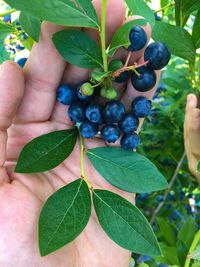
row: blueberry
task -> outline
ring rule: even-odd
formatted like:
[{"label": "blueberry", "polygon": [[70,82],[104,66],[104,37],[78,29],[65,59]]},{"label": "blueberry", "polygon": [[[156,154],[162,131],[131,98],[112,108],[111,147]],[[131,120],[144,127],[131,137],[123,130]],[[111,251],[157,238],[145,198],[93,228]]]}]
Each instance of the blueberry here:
[{"label": "blueberry", "polygon": [[79,122],[84,122],[85,120],[85,107],[83,103],[75,103],[71,105],[68,110],[68,114],[71,120],[76,123]]},{"label": "blueberry", "polygon": [[81,87],[84,83],[85,82],[81,82],[77,87],[77,94],[80,101],[84,102],[88,102],[92,100],[93,96],[93,95],[88,96],[84,95],[83,94],[81,90]]},{"label": "blueberry", "polygon": [[132,111],[136,116],[140,118],[144,118],[148,116],[149,114],[150,116],[152,105],[151,101],[149,100],[145,97],[139,96],[141,97],[137,97],[134,101],[133,99],[132,106]]},{"label": "blueberry", "polygon": [[94,138],[94,137],[98,132],[98,125],[91,122],[85,122],[81,124],[80,128],[80,132],[83,137],[88,139],[90,138]]},{"label": "blueberry", "polygon": [[130,72],[128,71],[124,71],[126,72],[122,72],[119,77],[117,77],[115,78],[115,82],[119,83],[123,83],[127,82],[130,77]]},{"label": "blueberry", "polygon": [[137,91],[144,92],[151,90],[155,85],[156,83],[156,75],[154,70],[150,69],[147,67],[139,67],[137,70],[138,74],[139,72],[139,76],[134,72],[132,73],[131,80],[133,86]]},{"label": "blueberry", "polygon": [[155,19],[157,21],[162,21],[162,17],[158,15],[156,14],[158,13],[154,13]]},{"label": "blueberry", "polygon": [[129,35],[129,39],[131,44],[128,50],[132,52],[134,51],[138,51],[145,47],[145,46],[147,42],[147,35],[143,28],[139,26],[134,26],[131,30]]},{"label": "blueberry", "polygon": [[163,43],[156,42],[151,44],[146,48],[144,55],[144,57],[145,61],[149,61],[148,66],[150,68],[154,70],[159,70],[165,67],[169,63],[171,55],[169,50],[165,44]]},{"label": "blueberry", "polygon": [[118,124],[121,131],[127,134],[128,134],[132,133],[136,131],[139,125],[139,120],[135,115],[131,114],[127,114]]},{"label": "blueberry", "polygon": [[86,116],[89,121],[95,123],[100,123],[102,120],[102,109],[100,105],[94,104],[89,105],[86,109]]},{"label": "blueberry", "polygon": [[137,148],[140,143],[140,139],[138,135],[135,133],[131,134],[124,135],[122,139],[121,140],[121,146],[124,150],[131,151],[132,151]]},{"label": "blueberry", "polygon": [[164,198],[162,195],[158,195],[156,198],[157,201],[159,202],[163,202]]},{"label": "blueberry", "polygon": [[115,143],[120,137],[120,130],[116,125],[112,124],[108,124],[104,126],[101,131],[101,135],[105,142],[111,143]]},{"label": "blueberry", "polygon": [[[21,34],[21,38],[24,42],[27,38],[28,40],[28,35],[24,32],[22,32]],[[19,28],[18,27],[18,29],[19,29]],[[22,30],[22,29],[21,28],[21,30]]]},{"label": "blueberry", "polygon": [[77,96],[76,92],[71,86],[67,84],[65,84],[61,85],[58,89],[57,94],[57,100],[61,103],[65,105],[70,105],[75,102],[76,102],[77,98]]},{"label": "blueberry", "polygon": [[9,14],[5,16],[4,15],[3,22],[7,23],[10,23],[11,21],[11,14]]},{"label": "blueberry", "polygon": [[16,44],[16,49],[21,51],[25,49],[24,47],[18,44],[17,46]]},{"label": "blueberry", "polygon": [[103,110],[103,117],[106,122],[111,123],[115,123],[119,121],[124,117],[125,113],[125,108],[123,104],[119,101],[115,100],[107,103]]},{"label": "blueberry", "polygon": [[17,63],[22,69],[25,65],[27,61],[27,58],[22,58],[18,60]]}]

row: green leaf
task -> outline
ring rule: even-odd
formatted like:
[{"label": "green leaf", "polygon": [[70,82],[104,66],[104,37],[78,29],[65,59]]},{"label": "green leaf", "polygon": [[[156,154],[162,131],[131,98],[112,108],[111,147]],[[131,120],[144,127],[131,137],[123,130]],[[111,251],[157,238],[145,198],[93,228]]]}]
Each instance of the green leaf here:
[{"label": "green leaf", "polygon": [[34,41],[39,42],[40,33],[41,27],[41,21],[39,19],[29,15],[30,14],[24,13],[26,12],[21,12],[20,15],[19,19],[22,27],[24,30]]},{"label": "green leaf", "polygon": [[105,72],[101,69],[94,69],[91,74],[92,79],[94,79],[94,80],[99,82],[103,79],[108,76],[109,72]]},{"label": "green leaf", "polygon": [[89,220],[91,213],[91,199],[89,190],[87,185],[84,180],[79,179],[69,184],[56,192],[48,199],[43,208],[40,215],[39,222],[39,246],[41,255],[45,256],[52,252],[53,252],[74,240],[85,228]]},{"label": "green leaf", "polygon": [[7,3],[14,8],[18,9],[18,10],[26,12],[27,16],[29,14],[32,16],[36,17],[41,20],[49,21],[58,25],[71,26],[89,27],[94,28],[99,28],[97,16],[93,6],[90,0],[78,0],[74,1],[68,0],[58,0],[54,1],[50,0],[36,0],[32,1],[16,0],[6,0],[6,4]]},{"label": "green leaf", "polygon": [[150,225],[139,209],[126,200],[120,196],[114,193],[104,190],[93,190],[93,198],[95,210],[99,221],[103,229],[110,238],[119,245],[124,248],[133,252],[148,255],[160,255],[160,249],[155,236],[152,230]]},{"label": "green leaf", "polygon": [[4,40],[8,35],[14,32],[16,32],[16,28],[10,24],[7,24],[0,22],[0,40]]},{"label": "green leaf", "polygon": [[58,131],[43,135],[38,137],[34,139],[24,147],[19,157],[17,165],[15,171],[19,173],[31,173],[42,172],[50,170],[56,167],[66,159],[72,152],[74,148],[76,141],[78,132],[77,129],[72,129],[70,130],[66,130]]},{"label": "green leaf", "polygon": [[155,41],[164,42],[169,48],[172,54],[176,55],[177,56],[190,61],[195,61],[196,49],[191,36],[185,29],[162,22],[157,21],[153,30],[152,35],[152,36]]},{"label": "green leaf", "polygon": [[200,260],[200,244],[199,244],[196,249],[192,252],[191,257],[191,259],[198,260]]},{"label": "green leaf", "polygon": [[34,40],[29,36],[27,36],[29,37],[24,40],[21,40],[21,42],[26,49],[30,51],[31,51],[32,48],[34,44]]},{"label": "green leaf", "polygon": [[193,27],[192,38],[195,45],[197,49],[200,48],[200,29],[199,31],[200,27],[200,9],[197,13]]},{"label": "green leaf", "polygon": [[87,155],[96,170],[109,182],[116,187],[128,192],[145,193],[154,191],[161,190],[167,187],[167,183],[165,179],[152,162],[143,156],[135,152],[128,152],[119,148],[104,147],[100,147],[94,149],[88,150]]},{"label": "green leaf", "polygon": [[133,26],[139,25],[137,26],[142,26],[146,25],[147,21],[143,19],[138,19],[136,20],[130,21],[119,28],[115,33],[111,41],[111,43],[109,49],[109,55],[112,57],[117,49],[124,46],[125,47],[127,48],[130,44],[129,37],[129,33]]},{"label": "green leaf", "polygon": [[163,243],[159,243],[160,245],[163,256],[158,259],[157,260],[157,256],[156,259],[159,263],[162,259],[164,262],[162,263],[173,264],[178,264],[176,265],[180,266],[179,264],[179,260],[178,260],[176,247],[168,246],[167,245]]},{"label": "green leaf", "polygon": [[183,11],[185,15],[189,15],[193,12],[199,9],[200,9],[200,1],[198,0],[185,0],[184,2]]},{"label": "green leaf", "polygon": [[0,38],[0,64],[1,64],[5,61],[10,59],[10,54],[6,51],[5,47],[4,40],[1,40]]},{"label": "green leaf", "polygon": [[159,227],[161,232],[165,239],[168,243],[169,245],[174,246],[176,245],[176,238],[174,229],[171,227],[167,221],[161,218],[159,218],[157,219],[158,225]]},{"label": "green leaf", "polygon": [[126,3],[132,14],[133,15],[139,15],[145,18],[150,24],[153,29],[155,22],[155,18],[154,13],[149,7],[143,0],[125,0]]},{"label": "green leaf", "polygon": [[102,60],[101,51],[96,42],[84,32],[76,30],[65,30],[58,32],[53,35],[53,41],[58,51],[66,61],[81,68],[98,68],[103,66]]}]

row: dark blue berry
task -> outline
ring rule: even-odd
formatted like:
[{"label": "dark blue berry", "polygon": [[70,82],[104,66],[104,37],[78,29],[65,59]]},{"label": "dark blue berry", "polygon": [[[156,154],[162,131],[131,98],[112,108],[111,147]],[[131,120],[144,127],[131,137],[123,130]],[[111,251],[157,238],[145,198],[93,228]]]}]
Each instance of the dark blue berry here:
[{"label": "dark blue berry", "polygon": [[[22,34],[21,32],[21,38],[24,42],[27,38],[28,40],[28,35],[27,34],[23,32]],[[18,27],[18,29],[19,29],[19,28]],[[21,30],[22,30],[22,29],[21,28]]]},{"label": "dark blue berry", "polygon": [[85,122],[81,124],[80,127],[80,132],[83,137],[87,139],[92,138],[94,138],[97,133],[98,133],[98,125],[91,122]]},{"label": "dark blue berry", "polygon": [[157,21],[162,21],[162,17],[158,15],[156,14],[158,13],[154,13],[155,19]]},{"label": "dark blue berry", "polygon": [[21,50],[21,51],[25,49],[24,47],[18,44],[17,46],[16,44],[16,48],[17,50]]},{"label": "dark blue berry", "polygon": [[143,28],[139,26],[134,26],[131,30],[129,35],[129,39],[131,44],[128,50],[132,52],[134,51],[138,51],[145,47],[145,46],[147,42],[147,35]]},{"label": "dark blue berry", "polygon": [[76,102],[77,98],[76,90],[74,90],[71,86],[67,84],[65,84],[61,85],[58,89],[57,94],[57,100],[61,103],[65,105],[70,105],[75,102]]},{"label": "dark blue berry", "polygon": [[22,69],[25,65],[27,61],[27,58],[22,58],[18,60],[17,63]]},{"label": "dark blue berry", "polygon": [[9,15],[4,16],[3,21],[6,23],[10,23],[11,21],[11,14],[7,14]]},{"label": "dark blue berry", "polygon": [[100,123],[102,120],[102,109],[100,105],[94,104],[89,105],[86,109],[86,116],[88,120],[94,123]]},{"label": "dark blue berry", "polygon": [[137,69],[137,72],[140,74],[138,75],[134,72],[132,73],[131,80],[133,86],[137,91],[144,92],[151,90],[155,85],[156,83],[156,75],[154,70],[150,69],[147,67],[141,67]]},{"label": "dark blue berry", "polygon": [[132,106],[132,111],[136,116],[140,118],[144,118],[150,115],[151,111],[152,105],[151,101],[149,100],[145,97],[139,96],[141,97],[137,97],[134,101],[133,99]]},{"label": "dark blue berry", "polygon": [[127,82],[130,77],[130,72],[128,71],[124,71],[126,72],[122,72],[119,77],[117,77],[115,78],[115,82],[119,83],[123,83]]},{"label": "dark blue berry", "polygon": [[77,94],[80,101],[84,102],[88,102],[92,100],[93,99],[93,95],[87,96],[83,95],[83,93],[81,91],[81,87],[84,83],[85,82],[81,82],[77,87]]},{"label": "dark blue berry", "polygon": [[80,103],[75,103],[71,105],[68,110],[68,114],[71,120],[76,123],[79,122],[84,122],[85,120],[85,108],[84,104]]},{"label": "dark blue berry", "polygon": [[156,42],[151,44],[150,44],[145,51],[144,56],[145,61],[149,61],[148,66],[150,68],[154,70],[159,70],[165,67],[169,63],[171,55],[169,50],[165,44],[163,43]]},{"label": "dark blue berry", "polygon": [[110,143],[115,143],[120,137],[120,130],[116,125],[112,124],[108,124],[103,127],[101,131],[101,135],[104,141]]},{"label": "dark blue berry", "polygon": [[158,195],[156,198],[156,199],[158,202],[162,202],[164,199],[165,198],[161,195]]},{"label": "dark blue berry", "polygon": [[131,134],[124,135],[122,139],[121,140],[121,146],[124,150],[131,151],[132,151],[137,148],[140,143],[140,139],[138,135],[135,133]]},{"label": "dark blue berry", "polygon": [[119,101],[115,100],[107,103],[103,110],[103,117],[106,122],[111,123],[115,123],[119,121],[124,117],[125,113],[125,108],[123,104]]},{"label": "dark blue berry", "polygon": [[127,114],[118,124],[121,131],[127,134],[128,134],[132,133],[136,131],[139,125],[139,120],[135,115],[131,114]]}]

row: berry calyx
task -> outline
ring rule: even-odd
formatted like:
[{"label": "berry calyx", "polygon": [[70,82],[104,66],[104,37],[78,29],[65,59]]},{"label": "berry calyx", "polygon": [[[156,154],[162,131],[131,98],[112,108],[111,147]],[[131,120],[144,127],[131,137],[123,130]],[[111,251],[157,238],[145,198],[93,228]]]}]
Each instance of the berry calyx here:
[{"label": "berry calyx", "polygon": [[102,120],[102,109],[100,105],[94,104],[89,105],[86,109],[86,117],[90,122],[95,123],[100,123]]},{"label": "berry calyx", "polygon": [[141,67],[137,68],[137,72],[140,74],[138,76],[134,71],[131,76],[131,81],[133,86],[137,91],[144,92],[151,90],[155,85],[156,83],[156,75],[154,70],[148,68],[143,66],[144,67]]},{"label": "berry calyx", "polygon": [[139,120],[135,115],[131,114],[127,114],[118,124],[119,127],[121,131],[127,134],[128,134],[132,133],[136,131],[139,125]]},{"label": "berry calyx", "polygon": [[91,122],[85,122],[81,124],[80,127],[80,132],[83,137],[84,138],[88,139],[92,138],[96,137],[95,136],[98,132],[98,125]]},{"label": "berry calyx", "polygon": [[110,143],[115,143],[120,137],[120,130],[116,125],[112,124],[108,124],[104,126],[101,131],[101,135],[104,141]]},{"label": "berry calyx", "polygon": [[144,55],[144,57],[145,61],[149,61],[148,66],[150,68],[154,70],[159,70],[165,67],[169,63],[171,56],[169,49],[168,50],[167,46],[163,43],[156,42],[151,44],[146,48]]},{"label": "berry calyx", "polygon": [[88,83],[84,83],[81,87],[81,91],[84,96],[92,96],[94,92],[94,86],[93,88],[92,84]]},{"label": "berry calyx", "polygon": [[76,101],[77,100],[77,96],[76,91],[72,88],[73,87],[67,84],[64,84],[60,86],[57,91],[57,100],[61,103],[65,105],[70,105]]},{"label": "berry calyx", "polygon": [[147,42],[147,35],[143,28],[139,26],[134,26],[131,30],[129,35],[129,39],[131,44],[128,49],[128,50],[132,52],[142,50],[140,49],[144,48]]},{"label": "berry calyx", "polygon": [[115,123],[119,121],[124,118],[125,112],[125,108],[123,104],[119,101],[115,100],[116,101],[111,101],[107,103],[103,110],[103,116],[104,120],[108,123]]},{"label": "berry calyx", "polygon": [[150,100],[145,97],[139,96],[141,97],[137,97],[134,101],[133,99],[132,106],[132,111],[135,115],[136,116],[139,118],[144,118],[150,115],[152,107],[152,104]]},{"label": "berry calyx", "polygon": [[138,135],[135,133],[131,134],[124,135],[120,142],[123,149],[127,151],[132,151],[137,148],[140,143],[140,139]]},{"label": "berry calyx", "polygon": [[85,107],[83,103],[75,103],[71,105],[68,110],[68,114],[71,120],[76,123],[83,122],[85,121]]}]

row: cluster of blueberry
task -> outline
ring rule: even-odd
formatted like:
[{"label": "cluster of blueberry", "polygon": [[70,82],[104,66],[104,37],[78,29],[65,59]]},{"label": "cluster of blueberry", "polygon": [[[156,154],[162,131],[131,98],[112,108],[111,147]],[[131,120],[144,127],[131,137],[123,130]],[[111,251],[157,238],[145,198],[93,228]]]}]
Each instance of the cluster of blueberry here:
[{"label": "cluster of blueberry", "polygon": [[143,118],[149,115],[151,110],[151,101],[144,97],[139,97],[132,101],[132,109],[130,113],[126,114],[125,107],[121,102],[117,100],[113,100],[108,102],[103,106],[97,103],[93,102],[94,98],[94,95],[90,96],[85,96],[81,93],[81,89],[82,83],[78,85],[77,90],[76,90],[69,85],[64,84],[60,86],[57,92],[57,98],[59,102],[65,105],[70,105],[68,110],[68,114],[70,118],[74,123],[79,124],[80,134],[85,138],[93,138],[100,132],[101,136],[105,142],[114,143],[119,140],[121,135],[124,135],[121,139],[121,146],[126,150],[130,151],[134,149],[139,145],[140,141],[139,137],[136,132],[139,125],[139,118]]},{"label": "cluster of blueberry", "polygon": [[[85,138],[93,138],[99,134],[106,143],[115,143],[121,138],[120,142],[122,148],[128,151],[132,151],[139,145],[140,141],[138,134],[136,132],[139,125],[139,118],[144,118],[151,114],[151,101],[144,97],[140,96],[132,101],[131,112],[126,113],[125,107],[122,102],[117,100],[117,94],[114,88],[111,86],[106,87],[106,84],[111,84],[107,82],[112,80],[112,81],[120,83],[126,83],[129,79],[131,74],[131,81],[133,86],[137,91],[144,92],[151,90],[156,85],[156,75],[155,70],[159,70],[166,66],[170,59],[170,52],[164,43],[151,43],[146,49],[144,53],[144,59],[145,63],[141,66],[134,65],[129,67],[127,63],[123,66],[122,62],[117,62],[117,60],[111,61],[108,69],[112,69],[110,76],[104,78],[101,82],[97,84],[92,80],[89,82],[82,82],[75,88],[67,84],[64,84],[59,87],[57,93],[57,98],[59,102],[65,105],[69,105],[68,115],[73,122],[79,127],[81,135]],[[147,43],[147,35],[143,28],[135,25],[131,30],[129,35],[130,45],[128,48],[129,54],[129,58],[131,53],[143,49]],[[96,97],[96,88],[100,88],[100,95],[110,101],[103,106],[99,104],[98,97]],[[116,69],[110,67],[114,65],[119,67]]]}]

